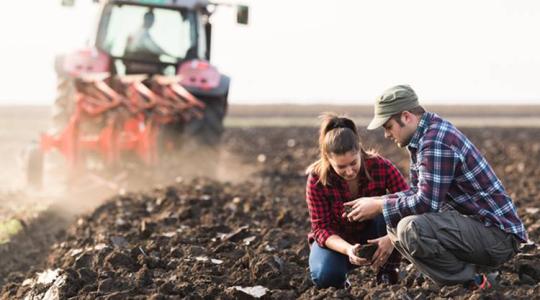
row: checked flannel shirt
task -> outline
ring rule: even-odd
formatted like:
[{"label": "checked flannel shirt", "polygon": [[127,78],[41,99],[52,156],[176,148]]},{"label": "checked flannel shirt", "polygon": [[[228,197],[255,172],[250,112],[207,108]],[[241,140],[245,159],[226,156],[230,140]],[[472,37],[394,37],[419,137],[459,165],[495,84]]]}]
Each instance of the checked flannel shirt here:
[{"label": "checked flannel shirt", "polygon": [[[339,236],[350,243],[358,243],[357,234],[366,227],[366,222],[350,222],[345,218],[341,218],[344,211],[343,203],[357,199],[352,197],[347,182],[338,175],[331,169],[327,186],[323,186],[319,181],[318,175],[314,174],[309,174],[307,182],[306,193],[306,199],[309,211],[311,223],[311,231],[308,235],[309,244],[315,240],[320,247],[325,247],[325,242],[328,237],[335,234]],[[366,197],[379,196],[405,190],[409,188],[404,178],[396,167],[388,160],[380,156],[374,156],[365,160],[357,177],[359,188],[359,193],[358,197]],[[366,177],[364,168],[366,167],[372,180]]]},{"label": "checked flannel shirt", "polygon": [[384,196],[383,214],[386,222],[389,226],[395,227],[399,220],[407,216],[431,212],[438,212],[450,208],[454,209],[465,215],[476,215],[487,226],[495,226],[506,232],[514,234],[523,242],[527,241],[527,234],[522,222],[517,214],[516,208],[501,183],[488,163],[478,149],[469,141],[467,137],[451,124],[433,113],[424,113],[415,132],[412,137],[408,147],[410,154],[410,190]]}]

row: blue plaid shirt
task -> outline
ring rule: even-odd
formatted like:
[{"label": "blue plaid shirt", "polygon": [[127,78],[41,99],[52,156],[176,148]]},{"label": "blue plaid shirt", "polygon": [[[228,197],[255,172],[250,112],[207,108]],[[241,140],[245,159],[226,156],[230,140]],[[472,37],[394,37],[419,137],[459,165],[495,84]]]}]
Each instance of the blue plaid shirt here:
[{"label": "blue plaid shirt", "polygon": [[442,119],[434,113],[424,113],[415,132],[412,137],[408,147],[411,159],[410,164],[410,189],[404,192],[400,192],[384,196],[383,213],[386,223],[394,228],[403,217],[431,212],[439,212],[451,208],[465,215],[474,215],[479,217],[486,226],[496,226],[506,232],[514,234],[523,242],[527,241],[527,233],[512,201],[506,192],[501,182],[478,149],[470,142],[468,138],[450,123]]}]

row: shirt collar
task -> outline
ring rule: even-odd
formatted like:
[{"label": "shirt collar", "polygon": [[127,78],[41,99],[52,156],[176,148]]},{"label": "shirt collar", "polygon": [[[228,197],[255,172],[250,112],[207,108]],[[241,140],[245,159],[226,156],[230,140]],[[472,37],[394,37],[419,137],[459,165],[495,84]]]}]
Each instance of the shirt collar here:
[{"label": "shirt collar", "polygon": [[429,122],[433,114],[428,112],[425,112],[422,116],[419,122],[418,126],[409,143],[407,147],[410,149],[411,148],[418,149],[418,145],[420,140],[424,135],[428,128]]}]

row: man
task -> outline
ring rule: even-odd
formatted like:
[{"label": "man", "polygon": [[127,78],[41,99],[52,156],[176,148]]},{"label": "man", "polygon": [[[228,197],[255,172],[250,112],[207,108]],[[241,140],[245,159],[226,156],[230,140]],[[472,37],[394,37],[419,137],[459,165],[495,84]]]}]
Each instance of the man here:
[{"label": "man", "polygon": [[[479,273],[478,267],[496,267],[512,258],[518,251],[519,242],[527,242],[527,234],[514,205],[493,170],[478,149],[470,142],[468,138],[450,123],[433,113],[427,112],[420,106],[415,92],[408,85],[398,85],[387,90],[376,101],[374,118],[368,126],[369,131],[383,126],[385,137],[393,141],[400,147],[407,147],[410,154],[410,190],[380,197],[360,198],[352,203],[353,209],[346,217],[356,221],[370,219],[378,214],[383,213],[388,229],[388,237],[396,249],[416,266],[418,270],[439,284],[446,285],[461,283],[472,288],[488,288],[492,284],[485,275]],[[388,258],[388,251],[375,254],[379,261],[375,265],[381,265]]]},{"label": "man", "polygon": [[150,29],[151,29],[154,23],[155,19],[153,11],[150,10],[144,14],[142,27],[128,37],[126,48],[126,56],[137,56],[141,58],[149,58],[153,60],[157,60],[160,55],[170,55],[155,42],[150,33]]}]

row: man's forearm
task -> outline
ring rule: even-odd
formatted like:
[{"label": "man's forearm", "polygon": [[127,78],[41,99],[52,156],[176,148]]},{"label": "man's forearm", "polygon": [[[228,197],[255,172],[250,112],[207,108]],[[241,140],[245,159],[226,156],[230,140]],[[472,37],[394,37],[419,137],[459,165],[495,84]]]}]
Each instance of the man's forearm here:
[{"label": "man's forearm", "polygon": [[384,200],[383,197],[377,196],[378,197],[374,197],[374,202],[376,202],[378,214],[381,214],[383,211],[384,204]]},{"label": "man's forearm", "polygon": [[395,227],[402,218],[406,216],[438,211],[441,203],[437,198],[429,198],[419,189],[417,193],[405,192],[397,193],[397,197],[391,197],[383,196],[382,211],[383,215],[388,226]]}]

